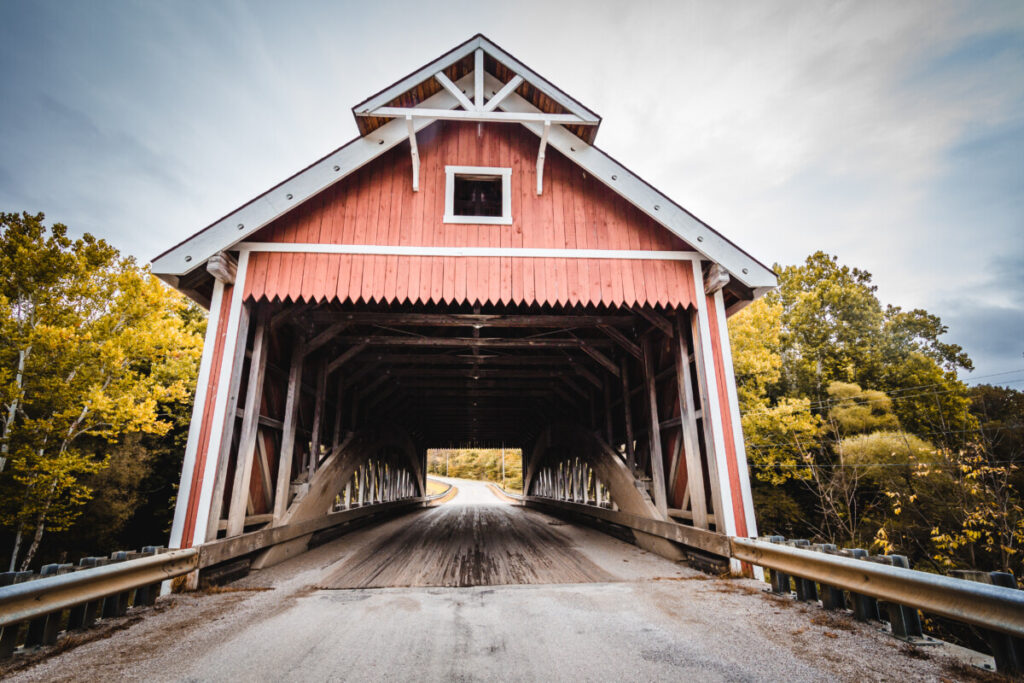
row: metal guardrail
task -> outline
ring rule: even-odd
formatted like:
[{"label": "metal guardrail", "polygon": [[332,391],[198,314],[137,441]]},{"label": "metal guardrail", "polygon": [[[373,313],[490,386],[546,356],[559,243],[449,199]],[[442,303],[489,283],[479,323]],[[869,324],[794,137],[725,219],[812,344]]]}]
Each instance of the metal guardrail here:
[{"label": "metal guardrail", "polygon": [[591,516],[638,531],[664,538],[723,557],[753,564],[787,575],[818,583],[825,589],[848,591],[855,596],[866,596],[1000,632],[1018,638],[1024,638],[1024,590],[990,585],[848,557],[747,538],[735,538],[670,522],[643,518],[595,506],[529,496],[526,504],[542,510],[546,508]]},{"label": "metal guardrail", "polygon": [[730,538],[732,558],[854,593],[921,610],[928,613],[1002,632],[1017,637],[1024,637],[1024,591],[990,585],[842,556],[817,552],[748,538]]},{"label": "metal guardrail", "polygon": [[242,557],[269,547],[368,517],[409,511],[423,506],[426,498],[412,498],[332,513],[323,517],[289,525],[261,530],[187,549],[170,550],[127,560],[128,553],[114,553],[120,556],[112,563],[22,582],[0,587],[0,659],[10,655],[19,639],[22,624],[28,622],[29,627],[24,636],[26,644],[37,645],[54,644],[65,610],[70,610],[66,623],[68,630],[88,627],[99,617],[121,616],[126,613],[134,590],[136,605],[153,603],[163,581]]},{"label": "metal guardrail", "polygon": [[188,573],[198,568],[200,551],[196,548],[169,551],[159,554],[71,573],[43,578],[0,588],[0,628],[45,616],[49,614],[153,584]]}]

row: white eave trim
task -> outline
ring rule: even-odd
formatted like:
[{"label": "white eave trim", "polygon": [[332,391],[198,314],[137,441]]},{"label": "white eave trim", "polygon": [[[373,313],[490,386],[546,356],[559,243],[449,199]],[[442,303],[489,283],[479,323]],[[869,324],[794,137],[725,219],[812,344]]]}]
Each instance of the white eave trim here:
[{"label": "white eave trim", "polygon": [[[655,221],[671,231],[711,261],[719,264],[737,280],[752,289],[777,286],[777,278],[774,272],[751,257],[616,161],[601,150],[588,144],[559,125],[551,125],[547,145],[556,148],[566,157],[638,208]],[[499,106],[500,110],[520,113],[539,112],[537,108],[516,93],[510,93]],[[544,124],[536,122],[521,123],[540,138],[544,136]],[[500,85],[500,81],[488,75],[485,81],[485,90]]]},{"label": "white eave trim", "polygon": [[[168,282],[168,277],[188,273],[218,252],[230,249],[272,221],[410,137],[406,119],[395,119],[362,138],[357,139],[162,255],[153,261],[153,272]],[[721,265],[738,281],[758,293],[777,286],[777,277],[771,270],[755,260],[599,149],[588,144],[559,125],[551,124],[547,143],[699,252],[706,259]],[[538,114],[540,110],[515,93],[509,93],[498,106],[501,111],[520,114]],[[422,108],[450,110],[458,106],[458,101],[445,89],[421,103]],[[474,74],[470,73],[455,84],[470,97],[474,95]],[[544,122],[523,120],[522,124],[540,138],[544,133]],[[485,90],[499,90],[503,84],[488,73],[485,77]],[[412,118],[416,131],[433,123],[431,118]],[[477,47],[468,43],[464,48],[467,54]],[[431,77],[438,67],[432,63],[429,67]]]},{"label": "white eave trim", "polygon": [[[409,138],[410,130],[405,119],[395,119],[365,136],[352,141],[321,160],[154,259],[152,263],[153,272],[167,281],[166,276],[183,275],[202,265],[212,256],[221,251],[230,249],[275,219],[291,210]],[[453,109],[458,103],[450,93],[443,90],[424,101],[423,105],[438,109]],[[432,119],[412,118],[413,133],[432,124]],[[471,74],[459,80],[458,85],[472,93],[473,78]]]}]

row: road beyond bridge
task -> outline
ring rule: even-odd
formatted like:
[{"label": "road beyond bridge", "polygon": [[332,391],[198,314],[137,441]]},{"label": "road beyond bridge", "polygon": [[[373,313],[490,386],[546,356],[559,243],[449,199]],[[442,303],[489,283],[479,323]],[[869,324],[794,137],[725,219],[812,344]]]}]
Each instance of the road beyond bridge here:
[{"label": "road beyond bridge", "polygon": [[909,656],[900,642],[872,628],[761,592],[764,585],[748,579],[716,579],[593,530],[564,523],[542,513],[501,502],[482,483],[455,480],[460,493],[452,502],[358,531],[217,590],[172,596],[127,627],[53,657],[12,677],[16,681],[105,679],[184,680],[792,680],[908,678],[935,681],[951,675],[949,660],[939,653]]}]

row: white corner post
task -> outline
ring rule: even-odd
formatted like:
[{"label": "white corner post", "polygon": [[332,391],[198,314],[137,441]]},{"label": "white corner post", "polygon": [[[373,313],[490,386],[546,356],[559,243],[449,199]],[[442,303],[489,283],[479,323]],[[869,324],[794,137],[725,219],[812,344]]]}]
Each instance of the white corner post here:
[{"label": "white corner post", "polygon": [[232,292],[228,321],[222,353],[222,359],[218,381],[207,449],[207,456],[201,483],[199,502],[197,509],[192,544],[205,542],[209,521],[214,488],[220,457],[225,457],[222,453],[221,444],[232,376],[236,359],[236,345],[245,345],[247,339],[239,339],[239,322],[243,313],[244,292],[249,256],[249,251],[241,250],[239,258],[237,272]]},{"label": "white corner post", "polygon": [[721,417],[722,413],[711,341],[711,330],[703,284],[704,280],[700,261],[692,261],[696,309],[694,332],[694,350],[702,399],[702,418],[707,449],[709,473],[711,479],[717,531],[732,536],[736,536],[736,523],[727,467],[725,436]]},{"label": "white corner post", "polygon": [[168,548],[180,548],[185,520],[192,490],[193,476],[202,426],[202,416],[207,402],[210,398],[207,391],[210,377],[216,339],[224,294],[225,283],[220,279],[215,279],[212,293],[203,349],[201,356],[194,401],[181,474],[170,538],[168,544]]}]

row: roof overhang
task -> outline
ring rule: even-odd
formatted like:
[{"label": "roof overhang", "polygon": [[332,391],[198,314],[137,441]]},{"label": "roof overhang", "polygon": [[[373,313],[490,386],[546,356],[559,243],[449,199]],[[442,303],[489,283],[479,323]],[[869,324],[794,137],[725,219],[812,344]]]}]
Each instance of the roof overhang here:
[{"label": "roof overhang", "polygon": [[[416,132],[441,119],[499,120],[519,123],[698,251],[704,258],[723,267],[754,299],[778,284],[775,273],[601,150],[569,130],[593,129],[601,122],[599,117],[479,34],[453,50],[353,108],[357,120],[366,115],[385,122],[323,158],[154,259],[153,272],[177,288],[180,279],[204,264],[209,258],[242,242],[255,232],[407,139],[414,143]],[[429,80],[434,93],[398,113],[388,104]],[[525,88],[512,85],[517,78],[556,103],[543,110],[518,93]],[[456,81],[445,82],[445,69],[472,56],[475,67]],[[514,73],[505,82],[480,67],[488,54]]]}]

